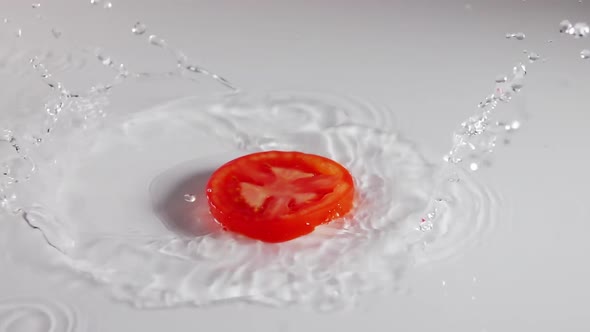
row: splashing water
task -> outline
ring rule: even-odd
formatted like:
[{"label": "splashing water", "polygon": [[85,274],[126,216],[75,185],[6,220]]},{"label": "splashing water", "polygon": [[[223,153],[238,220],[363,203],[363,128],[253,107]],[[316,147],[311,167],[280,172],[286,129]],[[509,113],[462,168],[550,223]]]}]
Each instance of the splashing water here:
[{"label": "splashing water", "polygon": [[513,68],[512,73],[510,77],[502,76],[496,79],[496,85],[494,93],[490,94],[478,105],[482,112],[473,116],[461,123],[459,130],[454,133],[453,139],[454,143],[452,148],[449,153],[445,156],[445,160],[451,163],[456,164],[461,163],[468,159],[470,163],[485,160],[487,155],[493,152],[499,137],[507,131],[506,122],[498,120],[493,121],[493,113],[499,103],[506,103],[511,101],[515,95],[519,93],[523,86],[524,79],[527,72],[524,64],[520,63]]},{"label": "splashing water", "polygon": [[[240,93],[230,81],[192,62],[139,21],[131,27],[131,34],[170,54],[178,70],[163,75],[153,72],[135,72],[100,48],[84,53],[80,57],[57,58],[42,54],[30,56],[29,64],[36,80],[41,81],[50,93],[0,136],[0,149],[6,150],[1,161],[0,202],[6,211],[21,214],[28,225],[41,231],[47,242],[61,252],[66,267],[105,283],[116,297],[142,307],[159,307],[186,304],[200,305],[229,300],[252,301],[275,305],[306,304],[326,310],[347,306],[365,292],[396,287],[406,267],[458,255],[493,228],[498,198],[468,174],[490,163],[491,153],[502,139],[521,127],[520,120],[498,114],[496,107],[511,101],[523,87],[526,68],[522,63],[515,66],[511,74],[497,77],[494,91],[480,103],[476,114],[463,121],[453,136],[453,145],[443,163],[433,163],[422,156],[417,147],[398,133],[391,110],[356,99],[312,93],[291,92],[256,95]],[[231,158],[251,152],[275,149],[304,151],[324,155],[345,165],[354,176],[359,193],[353,215],[320,227],[310,235],[283,244],[265,244],[223,231],[208,215],[203,190],[206,179],[216,167]],[[107,83],[97,83],[86,91],[77,91],[60,79],[60,69],[83,68],[91,62],[110,74]],[[205,77],[222,87],[224,91],[212,96],[195,96],[192,84],[185,92],[169,91],[193,83],[200,83]],[[151,96],[149,103],[132,96]],[[509,37],[524,40],[523,32]],[[89,1],[93,6],[103,2],[96,0]],[[19,57],[8,59],[19,64]]]}]

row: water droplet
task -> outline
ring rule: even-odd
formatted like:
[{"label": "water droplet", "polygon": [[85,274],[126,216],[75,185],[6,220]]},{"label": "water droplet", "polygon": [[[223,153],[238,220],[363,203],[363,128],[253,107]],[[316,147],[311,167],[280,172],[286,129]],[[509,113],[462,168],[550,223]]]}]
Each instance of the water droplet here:
[{"label": "water droplet", "polygon": [[587,36],[590,32],[590,28],[587,23],[583,22],[579,22],[574,25],[573,30],[574,30],[573,33],[576,38],[582,38]]},{"label": "water droplet", "polygon": [[110,57],[106,56],[99,52],[96,56],[97,58],[103,65],[108,66],[113,66],[114,64],[113,60]]},{"label": "water droplet", "polygon": [[519,83],[512,83],[514,84],[510,84],[512,85],[510,86],[513,92],[519,92],[523,87],[523,85]]},{"label": "water droplet", "polygon": [[498,83],[503,83],[507,81],[509,79],[506,76],[500,75],[496,77],[495,82]]},{"label": "water droplet", "polygon": [[22,29],[19,28],[16,32],[16,37],[19,37],[19,39],[22,35]]},{"label": "water droplet", "polygon": [[164,47],[165,45],[165,41],[157,36],[155,35],[150,35],[148,39],[150,44],[155,45],[153,46]]},{"label": "water droplet", "polygon": [[54,117],[58,115],[61,112],[64,105],[63,102],[59,102],[54,105],[47,105],[46,108],[46,112],[50,115]]},{"label": "water droplet", "polygon": [[514,78],[522,78],[526,75],[527,71],[526,72],[526,67],[524,64],[520,63],[520,64],[516,66],[513,68],[513,72]]},{"label": "water droplet", "polygon": [[508,33],[504,36],[508,39],[524,40],[526,36],[525,35],[523,32],[519,32],[515,33]]},{"label": "water droplet", "polygon": [[39,3],[33,3],[32,6],[32,8],[38,8],[42,5]]},{"label": "water droplet", "polygon": [[473,171],[477,171],[479,169],[479,165],[477,163],[473,162],[472,162],[469,167],[471,167],[469,168]]},{"label": "water droplet", "polygon": [[62,33],[61,31],[55,28],[54,27],[51,31],[52,35],[57,39],[61,37]]},{"label": "water droplet", "polygon": [[9,142],[13,141],[14,138],[11,130],[6,129],[2,129],[4,130],[0,131],[0,141],[4,141]]},{"label": "water droplet", "polygon": [[7,24],[8,22],[9,24],[9,19],[8,18],[4,18],[3,21],[3,23]]},{"label": "water droplet", "polygon": [[305,224],[306,226],[310,226],[312,225],[308,222],[306,222]]},{"label": "water droplet", "polygon": [[540,59],[540,55],[534,52],[531,52],[528,56],[529,61],[532,63]]},{"label": "water droplet", "polygon": [[102,0],[90,0],[90,4],[95,5],[99,4],[101,1]]},{"label": "water droplet", "polygon": [[184,196],[184,200],[191,203],[196,201],[196,197],[194,195],[186,194]]},{"label": "water droplet", "polygon": [[184,67],[187,70],[191,72],[198,73],[202,73],[203,71],[202,69],[196,66],[192,65],[188,65]]},{"label": "water droplet", "polygon": [[546,41],[549,43],[552,43],[554,41],[550,39],[551,40]]},{"label": "water droplet", "polygon": [[525,39],[525,34],[521,32],[517,33],[514,36],[514,38],[518,40],[522,40]]},{"label": "water droplet", "polygon": [[568,20],[562,20],[559,25],[559,29],[560,33],[564,33],[571,34],[573,33],[573,27],[572,23]]},{"label": "water droplet", "polygon": [[111,2],[106,2],[103,7],[106,9],[111,9],[113,6]]},{"label": "water droplet", "polygon": [[580,52],[580,57],[583,59],[589,59],[590,57],[590,49],[585,49]]},{"label": "water droplet", "polygon": [[444,280],[442,280],[441,283],[444,288],[446,285],[446,281]]},{"label": "water droplet", "polygon": [[511,129],[516,130],[520,128],[521,124],[519,121],[513,121],[511,125]]},{"label": "water droplet", "polygon": [[131,30],[135,35],[139,35],[144,34],[147,28],[144,24],[140,22],[136,22],[132,28]]}]

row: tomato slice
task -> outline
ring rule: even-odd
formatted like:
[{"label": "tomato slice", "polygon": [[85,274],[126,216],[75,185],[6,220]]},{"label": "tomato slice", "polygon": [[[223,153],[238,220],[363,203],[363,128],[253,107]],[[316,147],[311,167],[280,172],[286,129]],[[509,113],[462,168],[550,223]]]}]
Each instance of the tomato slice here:
[{"label": "tomato slice", "polygon": [[210,211],[214,218],[225,228],[252,238],[268,242],[284,242],[312,232],[316,226],[343,216],[352,209],[354,194],[354,186],[352,176],[343,166],[332,160],[321,156],[296,152],[270,151],[242,156],[223,165],[212,174],[207,186],[207,195]]}]

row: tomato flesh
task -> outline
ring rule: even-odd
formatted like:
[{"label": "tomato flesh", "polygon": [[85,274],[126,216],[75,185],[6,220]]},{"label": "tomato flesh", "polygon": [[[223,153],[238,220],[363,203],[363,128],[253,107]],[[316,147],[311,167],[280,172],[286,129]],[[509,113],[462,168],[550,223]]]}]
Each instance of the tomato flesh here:
[{"label": "tomato flesh", "polygon": [[207,186],[207,197],[211,214],[226,229],[249,237],[267,242],[280,242],[287,241],[312,232],[316,226],[343,216],[351,210],[353,205],[354,189],[352,176],[343,166],[332,160],[321,156],[291,151],[269,151],[242,156],[223,165],[212,174]]}]

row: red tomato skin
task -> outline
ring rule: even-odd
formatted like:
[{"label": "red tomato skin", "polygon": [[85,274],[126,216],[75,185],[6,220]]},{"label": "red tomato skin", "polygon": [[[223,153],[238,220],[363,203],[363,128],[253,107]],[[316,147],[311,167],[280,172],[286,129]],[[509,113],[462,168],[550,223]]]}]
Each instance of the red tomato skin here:
[{"label": "red tomato skin", "polygon": [[[352,176],[344,167],[331,160],[321,156],[313,155],[292,151],[270,151],[256,153],[237,158],[225,164],[213,173],[207,185],[207,195],[210,213],[221,226],[230,231],[244,235],[251,238],[271,243],[276,243],[288,241],[310,233],[319,225],[326,223],[343,216],[350,212],[353,207],[354,193],[354,185]],[[238,211],[221,206],[217,206],[216,202],[222,197],[227,198],[227,193],[217,191],[220,186],[216,181],[222,171],[238,166],[241,160],[259,155],[272,153],[280,155],[286,154],[294,158],[300,157],[311,158],[317,162],[330,163],[330,167],[337,167],[342,177],[340,181],[345,190],[339,196],[334,198],[332,204],[327,208],[320,203],[318,208],[311,207],[303,214],[297,213],[280,216],[274,219],[252,217]],[[284,163],[280,160],[279,164]]]}]

